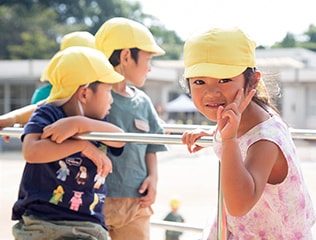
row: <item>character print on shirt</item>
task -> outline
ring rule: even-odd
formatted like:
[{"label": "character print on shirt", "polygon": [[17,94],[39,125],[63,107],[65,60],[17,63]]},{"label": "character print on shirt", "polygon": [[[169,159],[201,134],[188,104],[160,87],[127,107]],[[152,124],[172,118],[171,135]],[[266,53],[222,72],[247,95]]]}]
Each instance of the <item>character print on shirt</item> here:
[{"label": "character print on shirt", "polygon": [[88,178],[87,168],[83,166],[81,166],[80,165],[79,170],[75,178],[77,182],[77,184],[82,185],[84,185],[86,182]]},{"label": "character print on shirt", "polygon": [[53,192],[52,197],[49,202],[54,204],[56,205],[60,202],[62,202],[62,199],[65,192],[64,191],[63,187],[60,184]]},{"label": "character print on shirt", "polygon": [[98,174],[96,174],[94,180],[95,183],[94,186],[95,189],[99,189],[101,186],[102,185],[105,183],[105,177],[103,177]]},{"label": "character print on shirt", "polygon": [[94,215],[95,213],[94,208],[95,210],[95,208],[99,203],[103,203],[104,204],[106,196],[105,195],[105,194],[98,193],[94,193],[94,199],[92,203],[90,204],[89,208],[91,215]]},{"label": "character print on shirt", "polygon": [[98,196],[95,192],[94,194],[94,199],[92,203],[90,204],[89,208],[91,215],[94,215],[95,214],[94,209],[97,204],[98,204],[99,200]]},{"label": "character print on shirt", "polygon": [[59,162],[60,168],[55,172],[59,175],[57,175],[57,179],[60,179],[62,181],[66,181],[66,179],[70,172],[68,168],[66,163],[64,161],[60,160]]},{"label": "character print on shirt", "polygon": [[79,167],[82,163],[82,159],[77,157],[78,158],[69,157],[71,158],[68,158],[65,160],[68,165],[71,166],[75,166]]},{"label": "character print on shirt", "polygon": [[70,210],[77,211],[78,211],[83,202],[82,203],[82,198],[81,198],[84,193],[83,192],[73,191],[74,195],[73,196],[70,200]]}]

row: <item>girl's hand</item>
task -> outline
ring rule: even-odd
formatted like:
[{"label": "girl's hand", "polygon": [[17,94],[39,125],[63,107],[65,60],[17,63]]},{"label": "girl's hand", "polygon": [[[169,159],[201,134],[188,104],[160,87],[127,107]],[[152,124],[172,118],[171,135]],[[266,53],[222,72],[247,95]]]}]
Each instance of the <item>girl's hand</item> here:
[{"label": "girl's hand", "polygon": [[47,126],[43,129],[43,132],[41,137],[42,139],[47,138],[57,143],[61,143],[67,139],[74,136],[78,133],[79,130],[71,119],[73,117],[69,117],[67,118],[63,118]]},{"label": "girl's hand", "polygon": [[204,147],[195,144],[195,142],[203,136],[213,136],[214,134],[208,131],[200,129],[196,129],[192,131],[185,131],[182,136],[182,142],[187,145],[187,148],[190,153],[193,153],[198,151],[202,149]]},{"label": "girl's hand", "polygon": [[112,173],[112,163],[111,161],[104,152],[99,149],[91,143],[89,142],[88,141],[85,149],[83,149],[82,154],[84,155],[92,161],[93,161],[97,168],[97,174],[101,176],[101,177],[105,177],[110,173]]},{"label": "girl's hand", "polygon": [[219,132],[220,132],[222,140],[227,139],[232,139],[237,137],[237,133],[239,126],[242,114],[249,104],[256,91],[255,89],[252,89],[244,100],[242,100],[243,93],[243,89],[239,89],[237,93],[235,98],[233,102],[229,104],[224,108],[222,106],[218,108],[217,115],[217,127]]}]

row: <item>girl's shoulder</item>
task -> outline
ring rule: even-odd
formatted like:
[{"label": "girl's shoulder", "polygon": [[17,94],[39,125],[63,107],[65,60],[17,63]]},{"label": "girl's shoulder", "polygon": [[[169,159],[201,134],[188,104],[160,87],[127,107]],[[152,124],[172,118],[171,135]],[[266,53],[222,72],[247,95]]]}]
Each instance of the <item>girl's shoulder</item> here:
[{"label": "girl's shoulder", "polygon": [[271,115],[271,117],[265,121],[262,122],[258,124],[251,129],[242,136],[239,138],[241,144],[245,144],[249,146],[255,142],[262,140],[267,140],[275,143],[279,145],[280,144],[291,139],[291,137],[289,129],[286,123],[277,115]]}]

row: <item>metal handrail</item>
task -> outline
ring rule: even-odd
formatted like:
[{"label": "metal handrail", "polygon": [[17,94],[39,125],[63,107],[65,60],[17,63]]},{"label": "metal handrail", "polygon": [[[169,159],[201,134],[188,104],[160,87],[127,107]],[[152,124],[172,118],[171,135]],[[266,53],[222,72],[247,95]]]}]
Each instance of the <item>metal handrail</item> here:
[{"label": "metal handrail", "polygon": [[[211,131],[215,130],[216,126],[212,125],[211,126],[207,125],[200,125],[172,124],[163,124],[163,127],[166,132],[179,133],[183,133],[184,131],[188,131],[198,129],[211,130]],[[316,130],[310,129],[289,128],[289,130],[293,139],[295,139],[316,140]]]},{"label": "metal handrail", "polygon": [[201,233],[203,231],[204,227],[200,225],[187,224],[187,223],[176,222],[157,220],[150,220],[151,225],[158,227],[162,227],[166,230],[177,231],[188,231]]},{"label": "metal handrail", "polygon": [[[84,140],[112,141],[129,142],[145,143],[164,144],[183,144],[181,139],[181,135],[158,134],[126,133],[115,133],[93,132],[89,132],[91,133],[77,135],[76,138]],[[20,137],[23,131],[23,128],[7,127],[0,130],[0,135],[12,137]],[[206,147],[212,146],[213,141],[213,137],[203,137],[195,143],[201,146]]]},{"label": "metal handrail", "polygon": [[[100,140],[115,141],[132,142],[145,143],[168,144],[182,144],[181,136],[172,134],[173,135],[165,134],[158,134],[124,133],[104,133],[93,132],[76,136],[81,139],[88,140]],[[191,125],[169,124],[164,124],[163,127],[166,132],[182,134],[185,131],[193,130],[198,128],[206,130],[215,130],[215,126],[197,125]],[[308,129],[300,129],[290,128],[290,132],[293,139],[316,140],[316,130]],[[7,127],[0,130],[0,135],[12,137],[20,137],[23,131],[23,128],[17,127]],[[203,137],[195,143],[199,145],[204,146],[211,146],[213,142],[213,137]]]}]

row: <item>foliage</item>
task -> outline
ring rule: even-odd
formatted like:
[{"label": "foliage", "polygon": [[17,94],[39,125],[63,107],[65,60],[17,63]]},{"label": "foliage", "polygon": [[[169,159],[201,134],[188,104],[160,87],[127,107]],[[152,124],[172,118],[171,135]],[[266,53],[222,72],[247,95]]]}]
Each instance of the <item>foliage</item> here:
[{"label": "foliage", "polygon": [[90,31],[93,35],[103,23],[110,18],[120,16],[129,18],[143,23],[150,29],[157,40],[167,53],[161,58],[174,59],[178,59],[181,55],[183,43],[174,31],[169,31],[156,19],[153,16],[142,13],[141,6],[138,2],[130,2],[123,0],[79,0],[75,1],[61,0],[0,0],[0,32],[5,34],[0,34],[0,59],[46,59],[51,57],[59,48],[59,41],[63,35],[72,31],[81,30]]},{"label": "foliage", "polygon": [[300,40],[296,39],[299,38],[293,34],[288,32],[281,42],[278,42],[273,45],[272,48],[288,48],[299,47],[308,49],[314,51],[316,51],[316,26],[315,26],[312,24],[311,24],[308,29],[308,30],[304,32],[302,36],[299,36],[304,40]]}]

